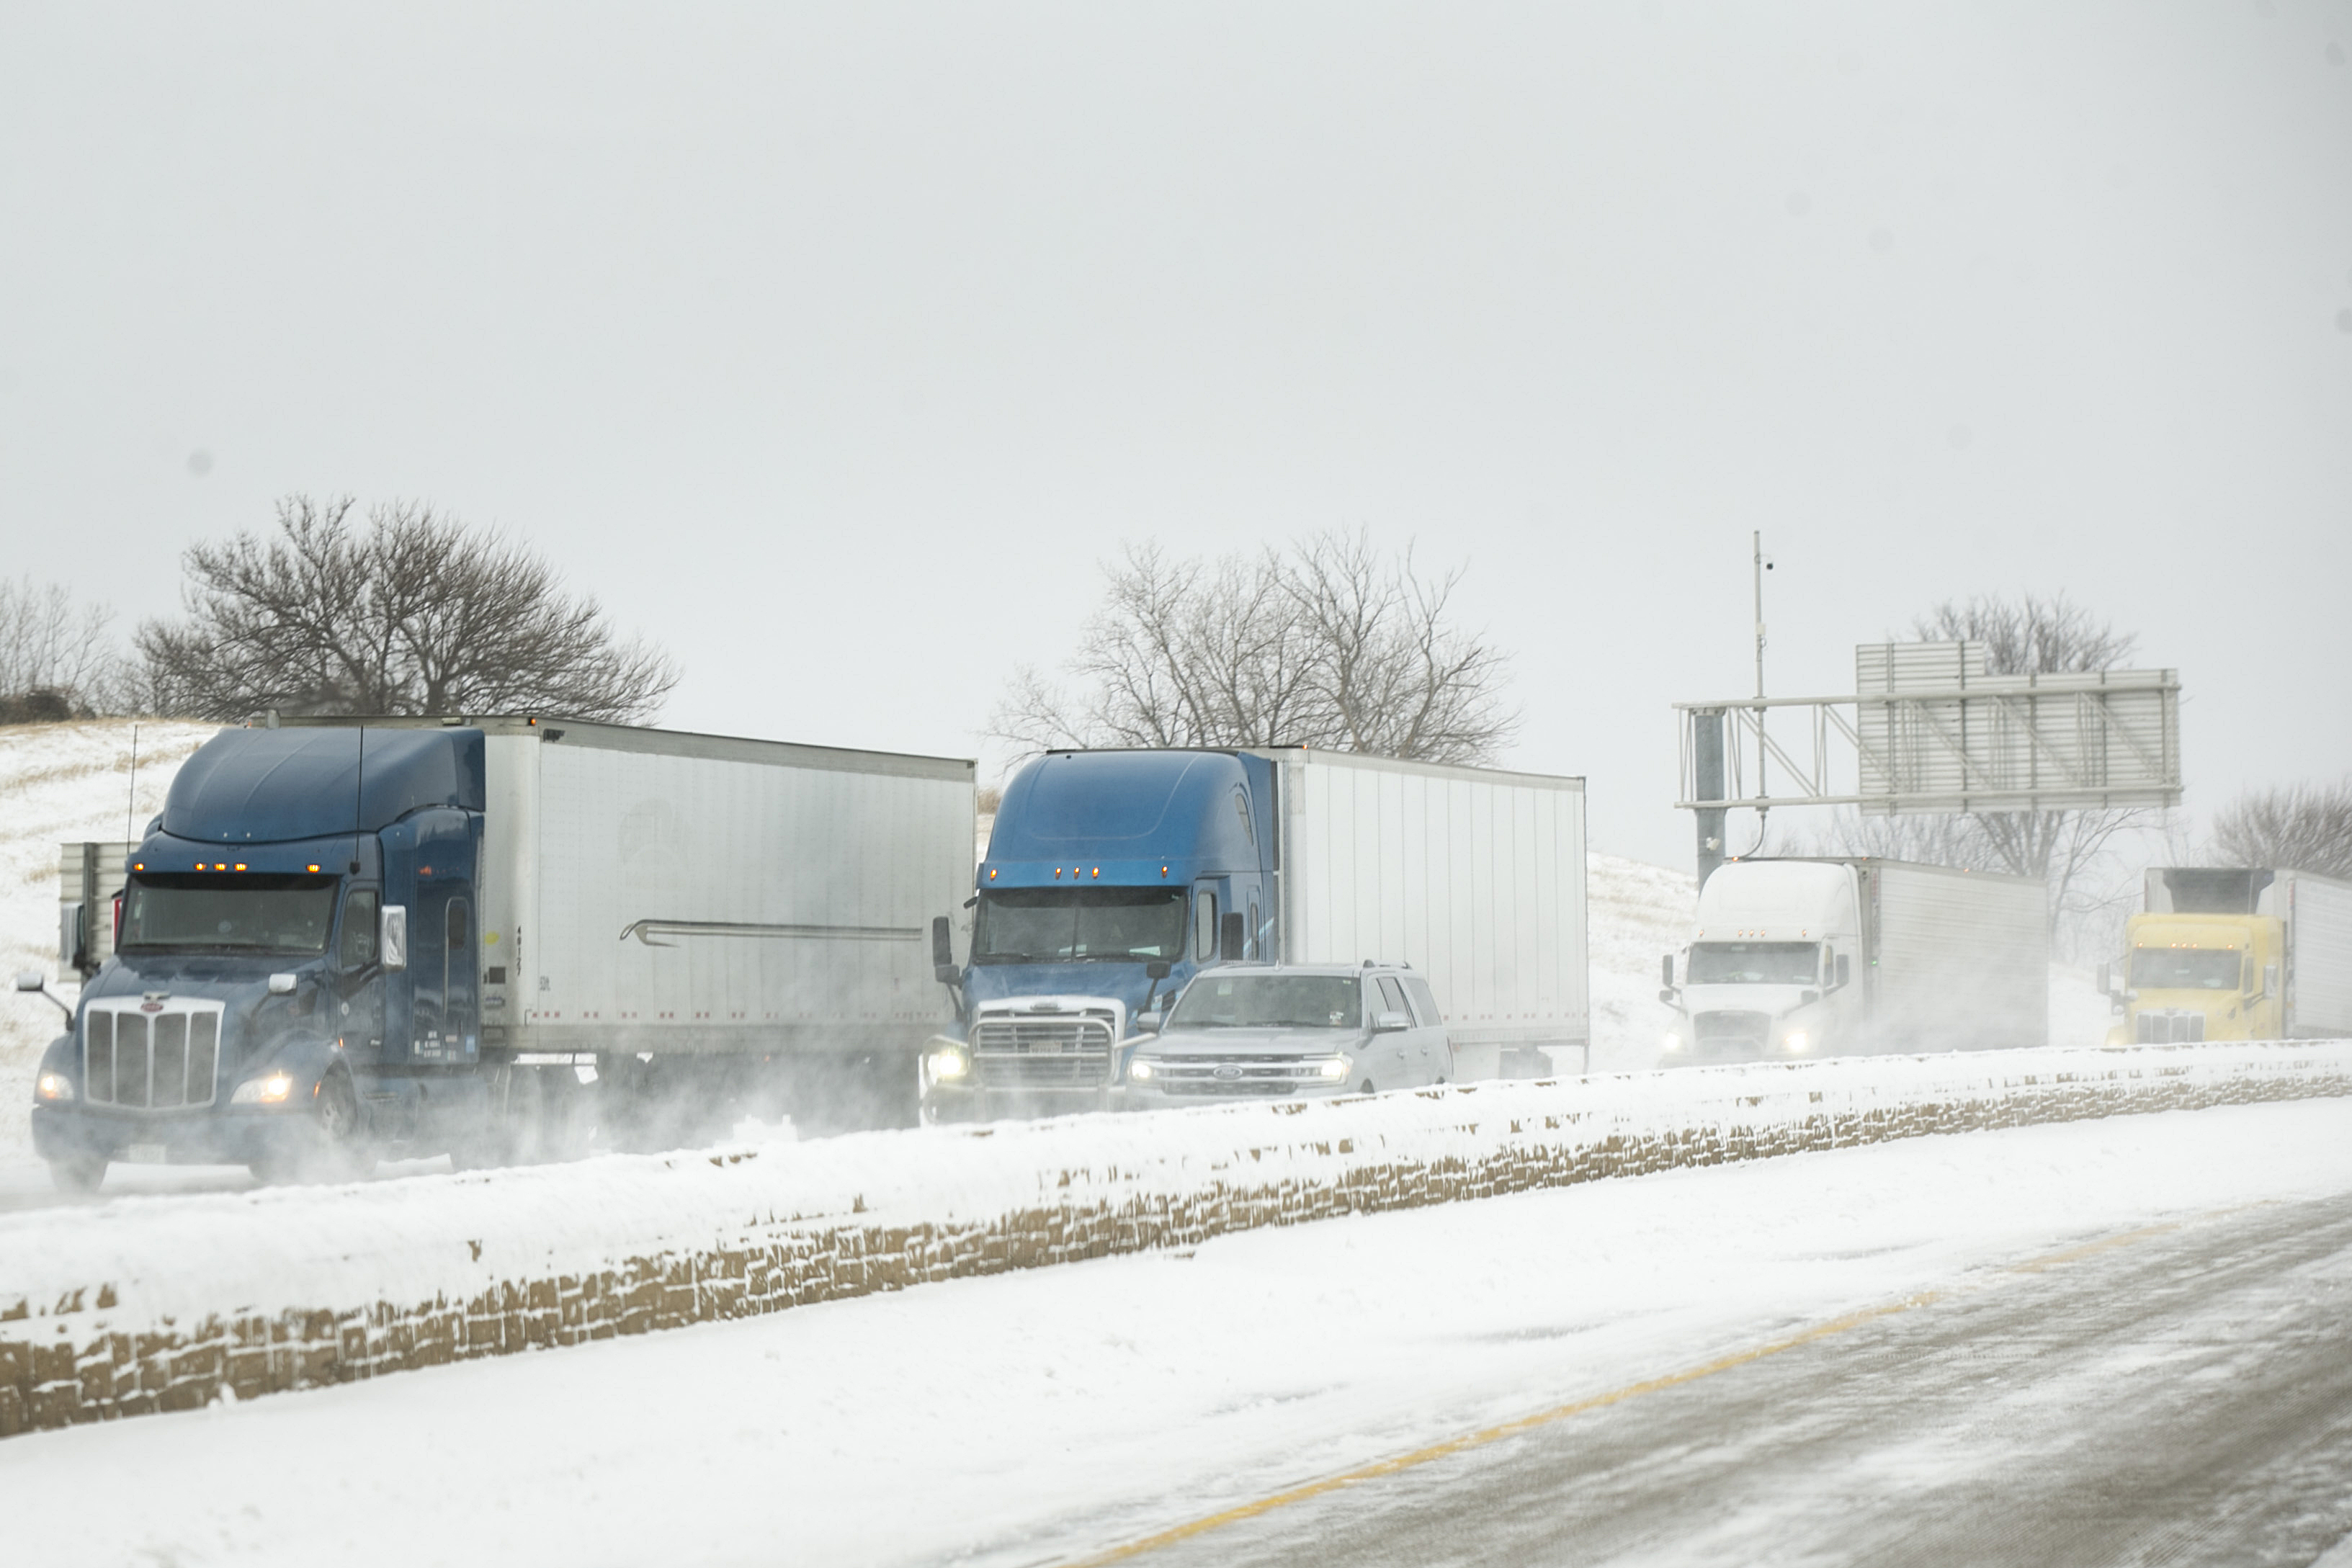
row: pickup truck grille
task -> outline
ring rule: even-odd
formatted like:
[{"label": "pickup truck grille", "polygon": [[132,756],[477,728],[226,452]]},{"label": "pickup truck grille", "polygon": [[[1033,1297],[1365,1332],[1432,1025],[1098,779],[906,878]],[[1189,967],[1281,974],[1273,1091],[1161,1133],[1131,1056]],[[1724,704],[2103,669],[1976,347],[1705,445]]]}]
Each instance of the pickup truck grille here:
[{"label": "pickup truck grille", "polygon": [[1109,1013],[1091,1013],[982,1019],[972,1030],[971,1046],[981,1088],[1009,1090],[1097,1088],[1108,1083],[1115,1027]]},{"label": "pickup truck grille", "polygon": [[139,1002],[92,1003],[85,1013],[83,1034],[85,1092],[89,1103],[142,1111],[180,1110],[211,1105],[215,1098],[222,1003],[168,1003],[160,1010],[148,1013]]}]

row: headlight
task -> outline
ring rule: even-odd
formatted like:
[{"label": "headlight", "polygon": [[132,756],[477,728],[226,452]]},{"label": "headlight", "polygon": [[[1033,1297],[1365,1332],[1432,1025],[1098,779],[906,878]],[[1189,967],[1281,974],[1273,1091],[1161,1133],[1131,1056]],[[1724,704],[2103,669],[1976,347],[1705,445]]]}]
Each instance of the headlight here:
[{"label": "headlight", "polygon": [[1154,1063],[1150,1058],[1137,1057],[1129,1063],[1127,1072],[1130,1081],[1140,1082],[1150,1080],[1154,1074]]},{"label": "headlight", "polygon": [[295,1082],[293,1076],[284,1071],[276,1071],[240,1083],[232,1094],[231,1103],[240,1104],[283,1104],[293,1092]]},{"label": "headlight", "polygon": [[69,1079],[60,1073],[43,1073],[37,1077],[36,1088],[37,1099],[47,1103],[70,1102],[77,1098],[76,1091]]},{"label": "headlight", "polygon": [[1347,1077],[1349,1071],[1349,1062],[1345,1057],[1334,1057],[1321,1062],[1318,1068],[1318,1074],[1324,1079],[1339,1080]]},{"label": "headlight", "polygon": [[1801,1052],[1807,1050],[1810,1042],[1807,1031],[1800,1030],[1789,1031],[1785,1036],[1783,1040],[1784,1048],[1792,1052]]},{"label": "headlight", "polygon": [[1668,1052],[1679,1051],[1683,1047],[1684,1041],[1678,1033],[1669,1031],[1663,1035],[1660,1044],[1662,1050]]},{"label": "headlight", "polygon": [[953,1082],[968,1076],[971,1065],[968,1054],[960,1045],[945,1044],[932,1048],[926,1057],[926,1069],[929,1078],[935,1082]]}]

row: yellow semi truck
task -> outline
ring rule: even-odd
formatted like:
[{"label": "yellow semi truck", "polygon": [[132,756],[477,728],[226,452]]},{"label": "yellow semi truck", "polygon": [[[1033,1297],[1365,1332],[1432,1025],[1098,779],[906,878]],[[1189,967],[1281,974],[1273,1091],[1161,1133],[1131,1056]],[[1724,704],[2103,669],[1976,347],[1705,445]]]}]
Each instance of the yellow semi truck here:
[{"label": "yellow semi truck", "polygon": [[2110,1043],[2352,1037],[2352,883],[2288,869],[2168,867],[2146,872],[2143,911],[2128,918],[2123,973],[2103,965],[2101,981],[2122,1020],[2109,1034]]}]

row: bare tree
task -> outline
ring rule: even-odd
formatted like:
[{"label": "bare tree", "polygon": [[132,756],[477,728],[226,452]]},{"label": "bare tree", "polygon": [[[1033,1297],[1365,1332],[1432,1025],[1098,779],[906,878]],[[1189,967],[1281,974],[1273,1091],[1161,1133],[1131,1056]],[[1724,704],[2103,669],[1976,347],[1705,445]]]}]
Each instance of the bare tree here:
[{"label": "bare tree", "polygon": [[[1843,812],[1831,821],[1823,847],[1839,853],[1864,853],[2037,877],[2048,886],[2053,936],[2065,946],[2074,936],[2096,946],[2128,894],[2110,873],[2110,849],[2117,834],[2153,825],[2161,814],[2151,807],[1867,818]],[[2131,655],[2137,635],[2121,631],[2061,593],[2045,598],[2029,593],[2017,600],[1988,596],[1943,602],[1914,621],[1913,631],[1923,641],[1973,641],[1984,643],[1988,674],[2052,674],[2109,669]]]},{"label": "bare tree", "polygon": [[274,538],[242,533],[222,543],[199,543],[184,552],[184,620],[142,623],[134,639],[153,711],[227,719],[260,710],[398,715],[533,711],[620,722],[650,719],[679,674],[659,650],[614,635],[593,597],[570,598],[545,559],[493,530],[478,530],[417,502],[373,507],[362,528],[352,521],[353,501],[292,496],[279,502]]},{"label": "bare tree", "polygon": [[110,632],[112,612],[100,605],[76,606],[69,590],[59,584],[37,587],[28,578],[14,583],[0,580],[0,722],[61,719],[110,710],[120,699],[124,673],[122,658]]},{"label": "bare tree", "polygon": [[2219,863],[2296,870],[2352,880],[2352,777],[2331,787],[2310,785],[2244,793],[2216,815],[2209,855]]},{"label": "bare tree", "polygon": [[1164,747],[1301,744],[1436,761],[1490,761],[1516,730],[1517,719],[1499,696],[1508,661],[1492,643],[1453,624],[1448,607],[1461,571],[1429,578],[1415,570],[1410,550],[1388,559],[1361,534],[1319,534],[1288,548],[1206,560],[1171,560],[1155,545],[1134,547],[1105,569],[1107,597],[1082,627],[1065,685],[1018,669],[992,716],[990,733],[1027,753],[1076,745]]}]

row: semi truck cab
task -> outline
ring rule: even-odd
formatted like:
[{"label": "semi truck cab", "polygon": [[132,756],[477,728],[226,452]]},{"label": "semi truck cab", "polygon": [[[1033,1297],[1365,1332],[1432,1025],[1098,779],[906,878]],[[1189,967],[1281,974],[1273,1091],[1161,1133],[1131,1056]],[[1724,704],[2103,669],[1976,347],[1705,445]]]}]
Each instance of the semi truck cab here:
[{"label": "semi truck cab", "polygon": [[1274,957],[1273,763],[1263,758],[1226,751],[1132,750],[1051,752],[1023,768],[1007,785],[976,880],[969,963],[940,968],[960,998],[958,1027],[933,1039],[922,1056],[923,1112],[929,1121],[1107,1105],[1139,1031],[1152,1030],[1164,1009],[1200,968],[1228,959]]},{"label": "semi truck cab", "polygon": [[393,1142],[436,1153],[480,1130],[487,1103],[478,1076],[481,996],[474,910],[482,821],[481,731],[305,729],[229,731],[182,768],[163,811],[131,852],[115,911],[115,952],[85,986],[67,1034],[52,1043],[39,1066],[32,1123],[35,1147],[67,1187],[94,1187],[110,1160],[247,1164],[268,1177],[306,1169],[361,1172]]},{"label": "semi truck cab", "polygon": [[1859,997],[1850,990],[1862,939],[1852,869],[1842,863],[1791,862],[1736,862],[1717,870],[1701,891],[1694,939],[1685,954],[1679,986],[1673,954],[1663,960],[1661,998],[1681,1014],[1661,1042],[1667,1063],[1804,1058],[1834,1052],[1864,1023]]},{"label": "semi truck cab", "polygon": [[2289,1034],[2285,981],[2289,959],[2287,923],[2274,910],[2274,873],[2267,870],[2217,868],[2156,868],[2147,873],[2144,910],[2127,919],[2125,959],[2119,984],[2112,967],[2103,967],[2101,988],[2109,994],[2121,1020],[2109,1037],[2112,1043],[2283,1039]]}]

